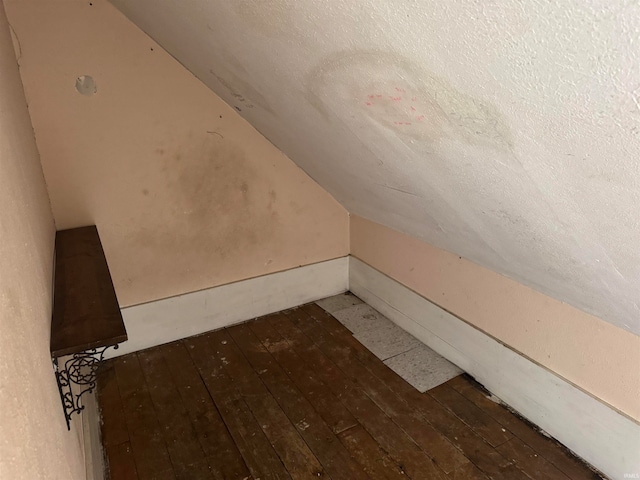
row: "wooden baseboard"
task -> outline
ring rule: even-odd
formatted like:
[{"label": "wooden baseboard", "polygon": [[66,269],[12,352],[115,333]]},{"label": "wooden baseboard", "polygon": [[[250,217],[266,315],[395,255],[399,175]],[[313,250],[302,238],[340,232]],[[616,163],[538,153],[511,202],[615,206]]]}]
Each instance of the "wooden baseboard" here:
[{"label": "wooden baseboard", "polygon": [[110,349],[105,357],[109,358],[129,353],[191,336],[290,308],[326,297],[345,292],[348,288],[348,256],[249,279],[178,296],[121,309],[129,339],[116,350]]},{"label": "wooden baseboard", "polygon": [[495,339],[432,303],[420,295],[354,257],[350,257],[349,276],[349,288],[356,295],[443,356],[473,376],[490,391],[518,412],[569,448],[579,456],[612,479],[640,478],[640,425],[557,375],[504,345]]}]

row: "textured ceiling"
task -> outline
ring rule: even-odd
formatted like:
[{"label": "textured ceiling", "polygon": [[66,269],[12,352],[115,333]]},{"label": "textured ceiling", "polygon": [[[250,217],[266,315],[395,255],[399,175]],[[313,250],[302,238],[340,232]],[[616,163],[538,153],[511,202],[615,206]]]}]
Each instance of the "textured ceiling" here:
[{"label": "textured ceiling", "polygon": [[640,335],[640,5],[632,0],[449,0],[445,1],[371,0],[356,2],[345,0],[112,0],[118,8],[231,105],[353,213],[378,222],[465,257]]}]

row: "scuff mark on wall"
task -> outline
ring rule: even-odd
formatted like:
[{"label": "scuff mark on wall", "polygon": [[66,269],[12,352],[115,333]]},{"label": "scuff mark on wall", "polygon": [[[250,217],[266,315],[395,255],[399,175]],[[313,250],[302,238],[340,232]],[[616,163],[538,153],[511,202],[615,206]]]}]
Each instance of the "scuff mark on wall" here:
[{"label": "scuff mark on wall", "polygon": [[219,75],[210,68],[209,73],[214,76],[219,83],[228,91],[235,100],[239,102],[247,108],[252,109],[256,106],[261,109],[268,112],[273,113],[266,99],[254,88],[239,79],[239,77],[229,72],[225,73],[224,77]]},{"label": "scuff mark on wall", "polygon": [[512,152],[513,145],[510,131],[501,113],[486,100],[481,100],[458,90],[450,83],[403,56],[394,53],[377,51],[345,51],[327,58],[306,77],[306,99],[329,121],[343,110],[346,101],[357,115],[367,117],[377,124],[406,138],[429,144],[437,143],[446,138],[463,141],[468,144],[489,147],[501,151]]},{"label": "scuff mark on wall", "polygon": [[392,186],[384,184],[376,184],[376,185],[405,194],[413,196],[420,197],[421,195],[411,192],[407,190]]}]

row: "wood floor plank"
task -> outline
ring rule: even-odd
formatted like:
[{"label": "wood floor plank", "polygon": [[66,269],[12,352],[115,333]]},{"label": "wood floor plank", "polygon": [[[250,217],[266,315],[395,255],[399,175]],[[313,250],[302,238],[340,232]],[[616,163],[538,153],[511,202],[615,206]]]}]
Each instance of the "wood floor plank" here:
[{"label": "wood floor plank", "polygon": [[155,473],[153,475],[151,478],[154,480],[176,480],[175,471],[174,473],[173,469],[168,469],[170,470],[167,470]]},{"label": "wood floor plank", "polygon": [[102,445],[105,447],[117,445],[130,441],[122,406],[122,402],[113,361],[106,361],[99,369],[97,373],[97,382],[100,387],[97,391],[97,398],[102,418],[109,418],[108,422],[103,423],[101,431],[102,439]]},{"label": "wood floor plank", "polygon": [[171,461],[178,480],[187,480],[204,478],[213,479],[209,472],[205,456],[182,400],[180,393],[171,380],[171,375],[162,353],[158,348],[151,348],[138,353],[140,364],[145,377],[146,383]]},{"label": "wood floor plank", "polygon": [[[345,373],[351,378],[357,381],[368,396],[434,460],[437,465],[448,474],[462,469],[468,476],[473,470],[469,461],[450,441],[434,428],[424,417],[420,415],[409,405],[399,399],[395,392],[385,385],[359,362],[352,357],[350,353],[337,343],[333,342],[322,329],[309,325],[305,327],[324,353],[335,362],[339,358],[340,365],[344,365]],[[476,478],[487,478],[483,475],[476,472]],[[349,336],[349,341],[353,338],[346,330],[344,334]]]},{"label": "wood floor plank", "polygon": [[[344,405],[335,397],[327,386],[319,379],[315,369],[308,368],[305,363],[294,351],[289,344],[272,326],[270,322],[272,315],[255,320],[247,325],[292,380],[296,386],[318,412],[327,424],[336,434],[357,425],[357,421]],[[277,316],[283,314],[273,314]]]},{"label": "wood floor plank", "polygon": [[152,401],[146,386],[145,379],[136,354],[124,357],[119,357],[114,360],[115,369],[122,400],[123,408],[138,475],[141,480],[154,479],[160,476],[169,477],[173,469],[155,413]]},{"label": "wood floor plank", "polygon": [[168,367],[171,379],[178,390],[185,408],[188,413],[200,444],[207,458],[213,478],[217,480],[232,480],[248,478],[251,474],[219,413],[208,391],[183,342],[175,342],[159,347]]},{"label": "wood floor plank", "polygon": [[595,480],[598,476],[557,442],[542,435],[528,423],[487,398],[486,392],[468,376],[460,376],[422,395],[359,343],[341,323],[316,305],[312,304],[229,328],[120,357],[105,363],[98,375],[98,399],[104,422],[102,435],[111,480],[183,479],[194,480],[355,479],[394,480],[398,479]]},{"label": "wood floor plank", "polygon": [[553,465],[525,444],[519,438],[515,437],[497,448],[505,457],[510,459],[515,462],[518,467],[533,480],[568,480],[568,477]]},{"label": "wood floor plank", "polygon": [[[307,334],[316,340],[316,344],[324,348],[326,354],[334,360],[338,358],[346,366],[348,376],[358,382],[364,390],[384,412],[392,418],[416,443],[422,447],[425,451],[445,472],[449,473],[469,463],[468,459],[445,437],[435,430],[426,419],[416,413],[410,405],[398,398],[397,394],[386,385],[360,362],[360,358],[354,358],[354,351],[350,349],[350,341],[362,347],[343,326],[339,324],[335,330],[337,337],[331,338],[321,326],[305,319],[306,309],[301,309],[297,314],[289,316],[293,321],[307,330]],[[386,370],[388,374],[400,378],[381,362],[379,367]],[[366,349],[368,360],[380,361]],[[339,340],[345,340],[349,343],[341,345]]]},{"label": "wood floor plank", "polygon": [[[449,410],[445,408],[427,393],[423,395],[392,371],[351,335],[348,330],[333,317],[315,306],[311,305],[305,308],[311,319],[315,321],[338,342],[349,351],[353,358],[358,360],[385,385],[398,394],[399,398],[419,414],[454,445],[476,466],[490,478],[499,479],[521,479],[526,477],[513,463],[506,459]],[[316,337],[320,337],[324,334],[315,332]]]},{"label": "wood floor plank", "polygon": [[364,471],[343,446],[313,407],[300,392],[257,338],[246,325],[238,325],[227,329],[230,335],[269,389],[273,396],[303,437],[330,477],[334,480],[345,479],[355,480],[368,478]]},{"label": "wood floor plank", "polygon": [[255,478],[274,480],[291,479],[279,457],[242,397],[233,384],[231,379],[224,370],[222,364],[211,352],[216,348],[210,341],[210,333],[182,340],[186,347],[221,415],[251,474]]},{"label": "wood floor plank", "polygon": [[457,480],[481,480],[479,479],[485,480],[491,477],[483,473],[476,465],[470,462],[457,466],[454,471],[449,473],[449,478]]},{"label": "wood floor plank", "polygon": [[259,425],[255,420],[250,409],[242,398],[227,396],[220,399],[219,407],[222,414],[254,478],[274,479],[278,480],[291,478],[281,460],[275,451]]},{"label": "wood floor plank", "polygon": [[448,382],[450,386],[482,409],[504,427],[530,447],[537,453],[545,458],[573,480],[597,480],[601,478],[579,459],[574,456],[563,446],[556,441],[541,434],[531,425],[512,413],[505,407],[489,399],[489,393],[479,384],[467,375],[461,375]]},{"label": "wood floor plank", "polygon": [[469,460],[488,476],[493,479],[509,480],[526,478],[523,472],[520,471],[514,463],[510,461],[476,435],[468,426],[461,422],[457,421],[451,421],[450,415],[444,415],[440,409],[430,408],[432,413],[428,417],[434,426],[465,454]]},{"label": "wood floor plank", "polygon": [[362,466],[371,479],[378,480],[401,480],[407,477],[403,471],[395,461],[390,457],[361,425],[357,425],[351,428],[342,432],[338,435],[340,440]]},{"label": "wood floor plank", "polygon": [[125,442],[113,445],[105,445],[105,454],[109,471],[109,480],[138,480],[138,477],[132,449],[129,442]]},{"label": "wood floor plank", "polygon": [[251,410],[254,416],[293,479],[316,479],[324,475],[324,470],[315,456],[305,442],[303,438],[271,394],[226,330],[221,330],[213,333],[209,336],[212,347],[211,353],[218,358],[239,392]]},{"label": "wood floor plank", "polygon": [[444,383],[428,391],[427,393],[448,409],[469,426],[492,446],[496,447],[510,440],[513,436],[510,432],[482,410],[448,385]]},{"label": "wood floor plank", "polygon": [[403,471],[411,478],[445,478],[446,474],[418,446],[407,434],[403,431],[359,388],[357,380],[346,375],[343,370],[345,365],[338,363],[333,363],[334,359],[322,352],[320,346],[315,345],[309,337],[292,334],[291,329],[293,325],[288,318],[280,318],[273,321],[274,327],[286,338],[290,341],[294,349],[299,349],[299,356],[303,358],[321,374],[325,384],[331,387],[345,405],[382,448],[395,460]]},{"label": "wood floor plank", "polygon": [[[337,345],[329,355],[344,356],[344,364],[350,369],[359,364],[383,382],[371,381],[372,385],[378,385],[377,390],[384,386],[401,395],[396,394],[397,402],[403,402],[429,423],[455,446],[476,466],[490,478],[507,480],[526,478],[524,474],[479,436],[468,426],[431,397],[421,394],[392,371],[359,342],[334,318],[315,305],[308,305],[298,309],[309,316],[305,320],[303,316],[298,323],[303,326],[318,345],[323,347],[323,342],[329,346],[333,340]],[[366,378],[362,371],[351,373],[356,378]],[[383,402],[385,397],[373,395],[374,400]]]},{"label": "wood floor plank", "polygon": [[184,464],[174,465],[174,468],[176,479],[193,480],[210,480],[214,478],[208,460],[206,459],[190,464]]}]

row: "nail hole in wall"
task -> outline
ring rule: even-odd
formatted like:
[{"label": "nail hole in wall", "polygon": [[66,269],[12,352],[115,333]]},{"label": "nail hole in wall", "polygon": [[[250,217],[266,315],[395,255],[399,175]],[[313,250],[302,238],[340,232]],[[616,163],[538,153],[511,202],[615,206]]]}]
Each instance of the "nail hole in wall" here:
[{"label": "nail hole in wall", "polygon": [[75,87],[78,92],[83,95],[87,96],[91,96],[97,93],[97,88],[96,84],[94,80],[91,76],[87,75],[81,75],[76,80]]}]

